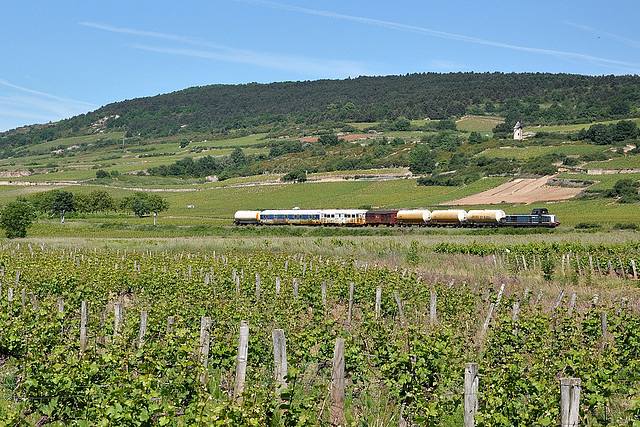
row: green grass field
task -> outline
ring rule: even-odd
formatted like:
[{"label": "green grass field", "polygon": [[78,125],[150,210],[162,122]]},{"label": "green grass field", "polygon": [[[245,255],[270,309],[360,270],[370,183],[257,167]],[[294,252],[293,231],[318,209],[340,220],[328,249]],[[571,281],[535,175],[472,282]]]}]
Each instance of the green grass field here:
[{"label": "green grass field", "polygon": [[609,148],[595,145],[570,145],[543,146],[531,146],[522,148],[514,147],[490,148],[478,154],[478,156],[485,156],[491,158],[514,158],[518,160],[524,160],[551,153],[557,153],[563,156],[574,155],[581,155],[595,153],[604,151]]},{"label": "green grass field", "polygon": [[596,162],[592,162],[588,163],[584,166],[584,169],[610,169],[614,170],[633,169],[640,169],[640,156],[635,156],[626,156],[613,158],[607,161]]},{"label": "green grass field", "polygon": [[[310,209],[331,208],[355,208],[366,206],[385,208],[437,208],[437,204],[477,193],[497,186],[507,181],[506,177],[484,178],[465,187],[418,187],[415,179],[403,179],[387,181],[360,181],[348,180],[328,182],[259,185],[228,187],[229,181],[187,186],[177,184],[160,192],[168,201],[171,207],[157,219],[163,224],[176,225],[229,224],[236,210],[282,209],[297,206]],[[557,214],[559,219],[564,225],[571,226],[581,222],[601,222],[609,224],[619,222],[640,222],[640,211],[635,204],[617,204],[611,199],[596,200],[575,200],[546,204],[550,211]],[[563,178],[599,181],[592,188],[600,190],[610,188],[621,178],[640,179],[640,174],[608,175],[563,174]],[[5,204],[19,196],[41,191],[48,191],[57,187],[45,186],[8,186],[0,186],[0,204]],[[133,224],[152,224],[152,218],[137,218],[125,215],[117,215],[111,218],[88,216],[80,222],[86,223],[117,222]],[[133,189],[107,187],[91,185],[65,187],[73,192],[90,192],[97,188],[104,188],[116,199],[133,193]],[[529,213],[531,206],[501,204],[482,208],[500,208],[509,213]],[[476,206],[461,206],[466,209],[479,208]],[[112,180],[110,184],[115,185],[121,182]],[[234,184],[241,184],[242,179],[237,179]]]},{"label": "green grass field", "polygon": [[504,122],[504,118],[500,117],[478,116],[465,116],[456,122],[458,129],[464,131],[475,131],[479,132],[484,135],[489,134],[487,135],[492,135],[492,129],[498,124]]},{"label": "green grass field", "polygon": [[635,180],[640,180],[640,173],[630,173],[628,174],[608,174],[600,175],[578,174],[561,174],[557,177],[578,180],[582,180],[595,181],[595,183],[588,188],[595,190],[600,190],[611,189],[618,180],[627,178]]},{"label": "green grass field", "polygon": [[[536,131],[555,132],[569,132],[578,131],[584,128],[585,130],[595,123],[589,123],[587,124],[561,125],[553,126],[541,126],[529,127],[525,128],[525,131],[538,132]],[[597,122],[598,123],[607,124],[605,125],[616,123],[618,122],[618,120],[609,121]],[[640,117],[635,119],[630,120],[640,125]]]}]

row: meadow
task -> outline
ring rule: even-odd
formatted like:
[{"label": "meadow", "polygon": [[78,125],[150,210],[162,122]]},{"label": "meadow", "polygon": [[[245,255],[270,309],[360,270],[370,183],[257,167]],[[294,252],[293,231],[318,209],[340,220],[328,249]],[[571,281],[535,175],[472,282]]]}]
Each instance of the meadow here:
[{"label": "meadow", "polygon": [[492,148],[485,150],[477,155],[492,158],[513,158],[519,160],[525,160],[551,153],[556,153],[563,156],[591,154],[605,151],[608,148],[594,145],[582,145],[575,144],[571,145],[561,144],[550,146],[540,146],[514,147],[508,146],[497,148]]}]

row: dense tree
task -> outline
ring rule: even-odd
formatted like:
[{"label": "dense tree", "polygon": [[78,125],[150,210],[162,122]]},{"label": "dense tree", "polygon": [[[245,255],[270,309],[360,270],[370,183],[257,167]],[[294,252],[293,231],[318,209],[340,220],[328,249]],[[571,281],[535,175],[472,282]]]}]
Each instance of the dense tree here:
[{"label": "dense tree", "polygon": [[96,177],[97,179],[110,178],[110,174],[107,171],[100,169],[96,171]]},{"label": "dense tree", "polygon": [[74,210],[74,206],[73,193],[63,190],[59,190],[54,192],[54,196],[52,202],[50,206],[50,211],[53,213],[59,213],[61,216],[61,223],[65,223],[65,217],[66,213]]},{"label": "dense tree", "polygon": [[34,206],[38,211],[53,215],[61,214],[61,222],[64,222],[66,213],[75,210],[73,193],[65,190],[54,190],[35,194],[31,199]]},{"label": "dense tree", "polygon": [[436,122],[435,128],[438,130],[452,130],[456,131],[457,130],[457,126],[455,120],[451,120],[447,119]]},{"label": "dense tree", "polygon": [[409,168],[413,174],[426,174],[431,173],[435,170],[436,164],[435,160],[436,156],[435,152],[429,149],[429,146],[425,144],[417,144],[411,151],[409,163]]},{"label": "dense tree", "polygon": [[152,213],[157,214],[166,211],[169,207],[168,201],[164,198],[157,194],[150,194],[146,197],[149,205],[149,208]]},{"label": "dense tree", "polygon": [[640,200],[640,197],[638,193],[638,189],[639,185],[638,181],[630,178],[625,178],[617,181],[612,189],[605,192],[605,196],[610,197],[619,197],[618,201],[621,203],[633,203]]},{"label": "dense tree", "polygon": [[106,212],[115,210],[115,202],[113,198],[107,191],[103,190],[94,190],[89,194],[91,202],[92,210],[91,212],[101,212],[106,213]]},{"label": "dense tree", "polygon": [[612,140],[611,128],[604,124],[596,124],[589,127],[587,133],[587,137],[597,145],[604,145],[611,144]]},{"label": "dense tree", "polygon": [[246,165],[247,160],[245,155],[242,149],[238,147],[236,147],[230,156],[230,159],[235,168],[239,168]]},{"label": "dense tree", "polygon": [[120,200],[120,209],[127,211],[132,211],[137,216],[142,217],[151,213],[159,213],[168,209],[169,205],[165,199],[158,195],[152,194],[148,194],[144,192],[137,192],[132,195],[125,197]]},{"label": "dense tree", "polygon": [[307,180],[307,176],[306,171],[302,168],[299,167],[292,170],[292,171],[285,175],[280,179],[283,181],[287,181],[304,182]]},{"label": "dense tree", "polygon": [[339,141],[338,136],[332,133],[324,133],[320,135],[319,134],[318,141],[319,143],[326,146],[335,146],[339,144]]},{"label": "dense tree", "polygon": [[627,120],[621,120],[612,126],[611,136],[614,141],[625,141],[625,140],[637,138],[639,134],[638,126],[635,122]]},{"label": "dense tree", "polygon": [[470,144],[479,144],[485,141],[488,138],[483,137],[480,133],[476,131],[472,131],[469,136],[469,140],[468,140]]},{"label": "dense tree", "polygon": [[2,210],[0,214],[0,227],[4,230],[7,237],[10,238],[25,237],[29,228],[31,227],[36,218],[35,208],[29,203],[25,201],[17,200],[6,205]]},{"label": "dense tree", "polygon": [[90,195],[86,193],[78,193],[73,195],[74,208],[76,212],[84,214],[88,214],[94,212],[93,202]]}]

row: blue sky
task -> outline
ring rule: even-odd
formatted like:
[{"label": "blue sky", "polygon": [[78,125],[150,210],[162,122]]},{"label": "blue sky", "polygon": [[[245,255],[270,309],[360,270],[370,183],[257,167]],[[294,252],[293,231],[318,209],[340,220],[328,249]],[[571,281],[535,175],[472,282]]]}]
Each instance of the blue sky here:
[{"label": "blue sky", "polygon": [[116,101],[171,92],[193,86],[257,82],[298,81],[423,72],[542,72],[599,75],[640,74],[640,0],[525,1],[513,0],[384,1],[372,0],[299,1],[289,0],[130,1],[114,0],[106,2],[35,0],[4,2],[0,18],[0,131],[30,124],[45,123],[84,113]]}]

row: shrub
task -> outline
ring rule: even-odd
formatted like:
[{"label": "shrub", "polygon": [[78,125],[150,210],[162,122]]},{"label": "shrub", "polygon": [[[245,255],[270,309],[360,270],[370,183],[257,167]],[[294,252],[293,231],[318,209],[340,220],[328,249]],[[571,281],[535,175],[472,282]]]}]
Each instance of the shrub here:
[{"label": "shrub", "polygon": [[107,171],[100,169],[96,171],[96,178],[99,179],[106,178],[110,178],[111,176]]},{"label": "shrub", "polygon": [[636,230],[639,228],[637,223],[615,223],[613,227],[614,230]]},{"label": "shrub", "polygon": [[10,238],[25,237],[28,229],[36,219],[35,208],[29,203],[25,201],[16,201],[10,203],[5,206],[0,214],[0,227],[4,229],[7,237]]}]

